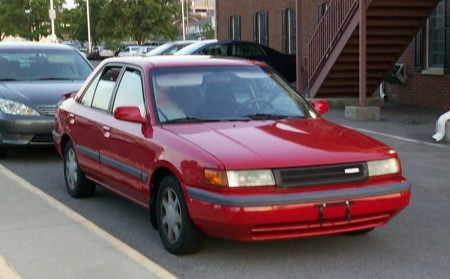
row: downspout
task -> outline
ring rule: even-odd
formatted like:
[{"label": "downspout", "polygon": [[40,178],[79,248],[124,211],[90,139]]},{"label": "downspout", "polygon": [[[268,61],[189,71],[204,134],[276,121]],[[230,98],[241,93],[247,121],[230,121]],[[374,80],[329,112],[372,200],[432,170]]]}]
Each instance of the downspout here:
[{"label": "downspout", "polygon": [[302,5],[302,0],[296,0],[296,57],[297,55],[296,64],[296,87],[298,92],[304,96],[308,96],[308,90],[304,95],[303,88],[303,51],[303,34],[302,30],[303,26],[302,17],[303,12]]},{"label": "downspout", "polygon": [[359,14],[360,18],[359,27],[359,105],[362,107],[366,106],[367,102],[366,100],[367,82],[367,32],[367,0],[360,0],[359,4],[360,8]]},{"label": "downspout", "polygon": [[439,142],[440,141],[445,137],[446,122],[450,120],[450,110],[439,117],[436,123],[436,133],[432,136],[435,140]]}]

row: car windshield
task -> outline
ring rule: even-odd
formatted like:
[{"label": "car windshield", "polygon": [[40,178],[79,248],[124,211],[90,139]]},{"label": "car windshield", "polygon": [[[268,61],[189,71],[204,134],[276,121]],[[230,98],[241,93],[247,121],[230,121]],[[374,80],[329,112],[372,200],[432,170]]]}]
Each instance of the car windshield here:
[{"label": "car windshield", "polygon": [[88,61],[83,58],[81,54],[74,50],[25,49],[10,49],[8,50],[0,50],[0,81],[5,80],[13,81],[30,80],[85,80],[92,71]]},{"label": "car windshield", "polygon": [[208,44],[212,42],[217,42],[215,41],[205,40],[207,41],[201,41],[190,44],[174,53],[174,55],[190,55],[194,53],[199,49]]},{"label": "car windshield", "polygon": [[255,66],[207,66],[201,67],[161,68],[151,71],[151,76],[155,108],[158,113],[159,123],[189,123],[196,122],[229,121],[276,120],[283,119],[314,118],[319,117],[306,101],[281,78],[275,73],[268,69]]},{"label": "car windshield", "polygon": [[163,53],[175,44],[172,43],[167,43],[165,44],[155,48],[146,54],[149,56],[157,55],[161,55]]}]

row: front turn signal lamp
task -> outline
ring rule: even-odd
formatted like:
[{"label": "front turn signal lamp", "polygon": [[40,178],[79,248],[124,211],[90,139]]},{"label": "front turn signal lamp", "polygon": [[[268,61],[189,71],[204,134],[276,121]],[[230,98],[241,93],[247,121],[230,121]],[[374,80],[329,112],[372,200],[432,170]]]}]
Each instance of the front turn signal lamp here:
[{"label": "front turn signal lamp", "polygon": [[203,177],[203,183],[210,185],[216,186],[235,187],[241,187],[264,186],[275,186],[275,179],[272,170],[231,170],[227,171],[223,170],[205,169]]},{"label": "front turn signal lamp", "polygon": [[372,161],[367,162],[368,166],[368,172],[370,177],[374,176],[378,176],[392,174],[400,173],[401,171],[401,163],[399,159],[397,158],[391,158],[389,159],[388,159]]}]

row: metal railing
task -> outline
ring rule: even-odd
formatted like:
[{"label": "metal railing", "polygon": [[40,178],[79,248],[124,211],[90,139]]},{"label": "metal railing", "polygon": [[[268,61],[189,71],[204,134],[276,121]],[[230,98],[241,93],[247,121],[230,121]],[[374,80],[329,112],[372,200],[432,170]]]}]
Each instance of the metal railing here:
[{"label": "metal railing", "polygon": [[332,0],[329,5],[309,43],[308,78],[309,84],[314,81],[317,73],[327,58],[330,52],[338,40],[348,21],[351,15],[355,13],[359,4],[359,0]]}]

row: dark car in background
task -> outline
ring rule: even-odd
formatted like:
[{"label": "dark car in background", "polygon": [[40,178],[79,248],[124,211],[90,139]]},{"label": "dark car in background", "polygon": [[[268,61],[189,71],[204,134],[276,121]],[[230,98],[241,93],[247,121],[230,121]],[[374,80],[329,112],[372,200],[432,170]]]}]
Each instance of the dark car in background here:
[{"label": "dark car in background", "polygon": [[62,44],[49,44],[26,42],[19,43],[0,43],[0,158],[6,157],[8,148],[14,145],[32,145],[53,144],[51,134],[54,124],[54,117],[57,103],[64,99],[66,95],[78,90],[84,81],[92,71],[93,67],[79,51],[70,46]]},{"label": "dark car in background", "polygon": [[181,49],[197,41],[187,40],[189,41],[180,41],[168,42],[164,44],[159,46],[152,50],[148,52],[145,56],[167,55],[172,55]]},{"label": "dark car in background", "polygon": [[175,55],[196,55],[231,56],[254,60],[263,61],[269,65],[284,77],[290,84],[296,80],[296,55],[284,54],[276,50],[260,44],[252,42],[227,40],[206,40],[196,42],[189,45],[175,53]]},{"label": "dark car in background", "polygon": [[88,53],[87,58],[91,60],[102,60],[107,58],[114,57],[115,55],[114,51],[102,45],[98,45],[98,46],[93,47],[91,51]]}]

